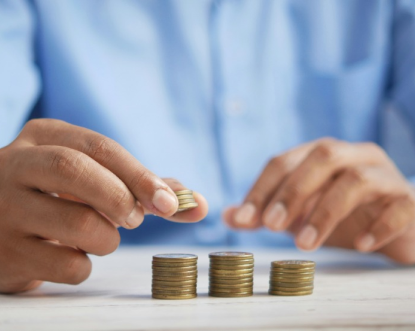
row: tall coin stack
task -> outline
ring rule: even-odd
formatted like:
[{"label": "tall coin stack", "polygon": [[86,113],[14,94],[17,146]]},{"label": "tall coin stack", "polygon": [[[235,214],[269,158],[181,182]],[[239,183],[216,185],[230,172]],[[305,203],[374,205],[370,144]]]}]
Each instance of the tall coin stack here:
[{"label": "tall coin stack", "polygon": [[191,299],[197,297],[197,292],[196,288],[197,284],[197,256],[192,254],[161,254],[153,256],[152,267],[152,297],[158,299]]},{"label": "tall coin stack", "polygon": [[198,207],[198,203],[195,201],[192,190],[182,190],[180,191],[176,191],[175,193],[178,199],[179,204],[177,212],[180,212]]},{"label": "tall coin stack", "polygon": [[295,296],[308,295],[313,293],[313,286],[315,267],[315,262],[311,261],[293,260],[287,260],[285,261],[275,261],[271,263],[270,282],[269,294],[273,295],[290,296]]},{"label": "tall coin stack", "polygon": [[209,278],[209,295],[216,297],[244,297],[253,295],[253,283],[254,261],[253,254],[241,252],[217,252],[209,254],[210,261]]}]

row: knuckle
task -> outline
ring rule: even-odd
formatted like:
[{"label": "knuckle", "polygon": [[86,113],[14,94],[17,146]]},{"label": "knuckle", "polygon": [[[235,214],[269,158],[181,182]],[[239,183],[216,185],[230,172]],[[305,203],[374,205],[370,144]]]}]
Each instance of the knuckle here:
[{"label": "knuckle", "polygon": [[53,152],[50,157],[49,167],[46,171],[55,173],[59,176],[71,181],[75,180],[78,177],[85,173],[87,167],[86,163],[81,156],[81,154],[77,155],[68,150],[69,151],[64,150],[56,152]]},{"label": "knuckle", "polygon": [[91,156],[93,159],[97,159],[109,161],[115,155],[115,151],[118,149],[118,145],[111,139],[104,136],[98,136],[100,137],[93,138],[87,142],[86,154]]},{"label": "knuckle", "polygon": [[270,167],[274,169],[278,169],[285,168],[285,162],[283,157],[282,156],[278,156],[270,159],[267,164],[267,167]]},{"label": "knuckle", "polygon": [[83,236],[81,237],[89,236],[94,233],[96,233],[100,225],[100,220],[97,216],[97,212],[90,208],[86,208],[84,209],[83,209],[76,222],[74,231],[77,236]]},{"label": "knuckle", "polygon": [[313,152],[313,154],[316,158],[325,162],[333,162],[337,155],[337,149],[336,144],[334,141],[330,140],[324,140],[319,143],[315,148]]},{"label": "knuckle", "polygon": [[368,183],[366,182],[368,181],[366,172],[363,168],[357,167],[350,167],[352,168],[348,168],[345,172],[346,179],[349,184],[352,184],[356,186],[363,186]]},{"label": "knuckle", "polygon": [[129,187],[134,191],[140,190],[143,189],[143,188],[150,179],[150,175],[146,172],[148,171],[141,171],[136,174],[136,175],[132,177]]},{"label": "knuckle", "polygon": [[298,183],[291,183],[293,184],[289,184],[284,190],[284,192],[283,194],[285,198],[283,199],[289,202],[292,201],[299,199],[304,196],[304,192],[302,186]]},{"label": "knuckle", "polygon": [[117,214],[118,214],[122,215],[127,214],[127,216],[132,209],[132,205],[134,204],[134,199],[130,192],[127,188],[120,185],[120,187],[114,187],[112,191],[109,196],[109,207],[117,212]]},{"label": "knuckle", "polygon": [[330,206],[322,206],[319,210],[318,216],[317,218],[321,224],[326,225],[331,222],[334,218],[335,214],[333,210]]},{"label": "knuckle", "polygon": [[68,256],[63,267],[65,274],[66,283],[74,285],[77,285],[87,279],[91,272],[92,267],[91,262],[86,256],[80,253],[76,253],[74,252]]}]

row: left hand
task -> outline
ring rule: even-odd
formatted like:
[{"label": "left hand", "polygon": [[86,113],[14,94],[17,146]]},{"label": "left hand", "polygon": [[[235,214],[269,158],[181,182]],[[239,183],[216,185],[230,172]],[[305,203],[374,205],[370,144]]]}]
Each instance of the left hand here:
[{"label": "left hand", "polygon": [[412,236],[404,241],[413,246],[400,248],[399,253],[395,247],[394,259],[399,260],[402,252],[405,256],[401,262],[414,263],[414,237],[415,205],[414,188],[409,184],[383,150],[373,143],[352,143],[326,138],[303,145],[271,159],[246,197],[242,206],[229,208],[222,214],[227,224],[233,228],[246,229],[253,229],[264,226],[273,231],[288,230],[295,234],[297,246],[304,250],[314,250],[326,243],[337,246],[355,248],[364,252],[380,250],[387,255],[385,247],[394,242],[401,236]]}]

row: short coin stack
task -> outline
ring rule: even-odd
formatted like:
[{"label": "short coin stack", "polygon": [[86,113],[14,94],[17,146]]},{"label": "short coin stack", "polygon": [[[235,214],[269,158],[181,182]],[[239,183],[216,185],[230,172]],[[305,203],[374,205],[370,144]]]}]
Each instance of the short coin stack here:
[{"label": "short coin stack", "polygon": [[254,261],[253,254],[241,252],[217,252],[209,254],[210,259],[209,280],[209,295],[216,297],[244,297],[253,295],[253,281]]},{"label": "short coin stack", "polygon": [[290,296],[299,296],[312,294],[315,268],[315,262],[311,261],[295,260],[287,260],[285,261],[275,261],[271,263],[270,282],[269,294],[273,295]]},{"label": "short coin stack", "polygon": [[196,288],[197,282],[197,256],[192,254],[161,254],[153,256],[152,267],[152,297],[158,299],[191,299],[197,296]]},{"label": "short coin stack", "polygon": [[178,199],[179,204],[177,212],[180,212],[198,207],[198,203],[195,201],[192,190],[182,190],[180,191],[176,191],[175,193]]}]

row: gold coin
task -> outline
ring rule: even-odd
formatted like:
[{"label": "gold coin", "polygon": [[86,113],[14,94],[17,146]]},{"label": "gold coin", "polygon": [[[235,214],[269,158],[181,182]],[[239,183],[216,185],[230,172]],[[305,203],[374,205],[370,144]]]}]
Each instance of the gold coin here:
[{"label": "gold coin", "polygon": [[164,286],[187,286],[194,285],[197,283],[196,279],[188,280],[174,281],[166,281],[162,280],[152,279],[152,284],[158,284]]},{"label": "gold coin", "polygon": [[253,282],[253,277],[244,278],[232,279],[227,279],[215,277],[210,277],[210,283],[222,284],[227,285],[235,285],[240,284]]},{"label": "gold coin", "polygon": [[182,262],[189,262],[197,260],[198,256],[193,254],[192,254],[172,253],[174,254],[158,254],[153,256],[153,261],[168,262],[175,262],[173,263]]},{"label": "gold coin", "polygon": [[253,279],[253,275],[252,273],[250,274],[232,275],[213,275],[211,272],[209,275],[211,280],[227,279],[232,280],[230,279],[237,280],[242,279],[249,278]]},{"label": "gold coin", "polygon": [[195,276],[190,276],[172,277],[156,275],[153,275],[153,280],[156,281],[176,281],[180,282],[185,281],[191,281],[191,280],[195,282],[197,281],[197,277]]},{"label": "gold coin", "polygon": [[289,269],[277,268],[273,268],[269,270],[274,273],[282,273],[290,275],[307,274],[315,274],[315,270],[311,269]]},{"label": "gold coin", "polygon": [[194,195],[192,194],[185,194],[187,195],[183,195],[177,196],[178,201],[180,201],[184,199],[194,199]]},{"label": "gold coin", "polygon": [[311,268],[315,268],[316,263],[312,261],[300,260],[283,260],[281,261],[275,261],[271,262],[271,266],[273,267],[290,268],[306,268],[304,267]]},{"label": "gold coin", "polygon": [[252,296],[253,294],[252,290],[251,292],[241,293],[232,293],[214,292],[209,292],[209,296],[216,297],[223,297],[225,298],[230,297],[228,298],[237,297],[245,297]]},{"label": "gold coin", "polygon": [[313,290],[314,287],[312,286],[309,286],[305,287],[298,288],[288,287],[270,287],[270,291],[275,291],[292,292],[298,292],[309,291]]},{"label": "gold coin", "polygon": [[184,200],[179,200],[179,207],[186,204],[192,203],[196,203],[197,202],[193,199],[182,199]]},{"label": "gold coin", "polygon": [[229,275],[233,275],[248,274],[253,273],[254,268],[246,269],[237,269],[233,270],[229,269],[215,269],[211,268],[210,267],[209,272],[215,275],[222,275],[224,274]]},{"label": "gold coin", "polygon": [[153,299],[164,300],[188,300],[197,298],[198,296],[197,294],[193,294],[175,295],[171,295],[157,294],[153,294],[152,297]]},{"label": "gold coin", "polygon": [[214,266],[230,266],[230,267],[242,265],[254,265],[254,259],[244,259],[226,260],[210,259],[210,265]]},{"label": "gold coin", "polygon": [[253,288],[254,284],[254,282],[252,282],[250,283],[232,284],[226,284],[210,283],[210,286],[214,288],[246,288],[248,287]]},{"label": "gold coin", "polygon": [[196,288],[191,289],[177,290],[168,290],[162,289],[164,290],[156,289],[152,288],[152,293],[159,294],[179,295],[184,294],[195,294],[196,292]]},{"label": "gold coin", "polygon": [[182,211],[198,207],[198,203],[194,202],[192,203],[180,204],[177,211]]},{"label": "gold coin", "polygon": [[177,267],[168,267],[162,266],[164,267],[158,266],[152,266],[152,268],[153,272],[157,271],[164,272],[178,272],[197,271],[197,267],[195,264],[195,266]]},{"label": "gold coin", "polygon": [[242,288],[223,288],[209,287],[209,292],[222,293],[246,293],[254,291],[252,287]]},{"label": "gold coin", "polygon": [[176,193],[174,194],[178,196],[188,194],[193,194],[193,191],[191,190],[187,190],[188,189],[184,190],[181,190],[173,192]]},{"label": "gold coin", "polygon": [[174,285],[168,284],[170,285],[166,284],[160,283],[156,281],[155,283],[153,280],[152,285],[152,287],[156,288],[164,288],[168,289],[168,288],[183,289],[195,288],[197,284],[196,282],[188,284],[183,284],[180,282],[175,282],[179,284],[172,284]]},{"label": "gold coin", "polygon": [[313,282],[302,282],[298,283],[282,282],[276,282],[270,281],[269,284],[274,287],[287,287],[296,288],[308,286],[312,286],[314,285]]},{"label": "gold coin", "polygon": [[271,291],[269,289],[269,294],[273,295],[288,296],[298,296],[309,295],[313,293],[313,290],[308,291],[294,292],[275,291]]},{"label": "gold coin", "polygon": [[253,269],[255,265],[251,264],[232,265],[218,265],[211,263],[210,265],[210,269],[223,270],[230,270]]},{"label": "gold coin", "polygon": [[303,278],[299,278],[281,277],[277,277],[271,276],[269,280],[274,282],[291,283],[296,283],[309,282],[313,282],[314,278],[313,277]]},{"label": "gold coin", "polygon": [[152,263],[152,268],[166,268],[173,269],[180,268],[178,269],[185,268],[198,268],[198,265],[195,263],[156,263]]},{"label": "gold coin", "polygon": [[218,260],[227,260],[246,259],[251,259],[253,258],[253,254],[252,253],[242,252],[236,252],[229,251],[225,252],[214,252],[209,254],[209,256],[211,259]]},{"label": "gold coin", "polygon": [[288,272],[280,270],[271,270],[270,273],[274,275],[279,275],[291,277],[300,277],[311,276],[315,275],[315,272],[311,271],[293,272]]},{"label": "gold coin", "polygon": [[189,280],[198,278],[198,276],[195,272],[195,274],[183,274],[175,273],[171,272],[171,273],[166,272],[164,273],[155,273],[153,274],[153,278],[155,279],[163,277],[167,277],[171,279],[189,279]]}]

